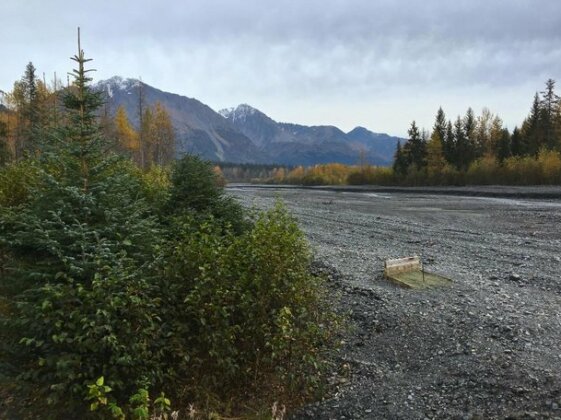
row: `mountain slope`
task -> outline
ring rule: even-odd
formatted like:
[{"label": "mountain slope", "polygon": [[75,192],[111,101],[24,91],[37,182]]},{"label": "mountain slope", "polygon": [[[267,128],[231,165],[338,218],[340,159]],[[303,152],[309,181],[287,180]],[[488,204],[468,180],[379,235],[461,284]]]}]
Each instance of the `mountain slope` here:
[{"label": "mountain slope", "polygon": [[277,122],[262,112],[246,104],[217,112],[198,100],[159,90],[135,79],[124,79],[117,76],[110,79],[98,82],[94,87],[105,92],[110,113],[114,113],[119,105],[124,107],[133,125],[139,126],[138,110],[139,94],[142,89],[145,105],[153,105],[157,102],[162,103],[168,110],[177,134],[178,144],[178,156],[187,153],[197,154],[209,160],[239,163],[275,163],[291,165],[309,165],[334,162],[349,164],[356,164],[362,151],[370,164],[387,165],[391,163],[398,138],[371,132],[359,126],[347,134],[334,126],[308,126]]},{"label": "mountain slope", "polygon": [[401,144],[405,143],[405,139],[401,139],[384,133],[374,133],[363,127],[356,127],[347,134],[347,136],[353,145],[357,148],[364,147],[373,154],[378,156],[379,159],[385,161],[390,165],[393,161],[393,156],[397,146],[397,142],[401,140]]},{"label": "mountain slope", "polygon": [[264,155],[255,144],[228,121],[209,107],[195,99],[159,90],[135,79],[125,79],[116,76],[110,79],[98,82],[95,87],[106,92],[107,101],[112,112],[119,106],[123,105],[131,121],[137,128],[139,124],[138,109],[140,87],[144,96],[145,104],[151,106],[158,102],[165,106],[169,113],[177,135],[177,149],[178,155],[189,153],[197,154],[207,159],[215,161],[242,162],[256,163],[269,161],[268,156]]},{"label": "mountain slope", "polygon": [[279,163],[309,165],[320,163],[338,162],[349,164],[355,164],[359,159],[360,152],[365,152],[365,157],[370,163],[380,165],[389,165],[392,161],[398,138],[382,134],[376,134],[362,127],[358,127],[346,134],[335,126],[308,126],[286,123],[278,123],[260,111],[246,104],[242,104],[237,107],[223,110],[219,112],[245,135],[251,139]]}]

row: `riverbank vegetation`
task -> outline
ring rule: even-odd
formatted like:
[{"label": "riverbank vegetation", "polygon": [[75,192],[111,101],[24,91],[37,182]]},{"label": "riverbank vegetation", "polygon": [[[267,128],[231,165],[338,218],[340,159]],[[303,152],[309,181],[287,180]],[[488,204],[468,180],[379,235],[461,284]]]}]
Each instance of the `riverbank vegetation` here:
[{"label": "riverbank vegetation", "polygon": [[16,130],[4,150],[0,180],[0,418],[177,418],[236,416],[275,406],[277,419],[282,417],[281,405],[294,406],[319,395],[324,384],[323,350],[336,330],[334,318],[326,308],[321,279],[310,273],[311,254],[302,232],[281,204],[266,212],[249,212],[224,193],[213,165],[190,155],[170,165],[173,143],[164,109],[156,107],[153,114],[145,113],[146,130],[139,134],[128,125],[121,111],[110,131],[104,123],[103,97],[89,86],[87,60],[79,46],[73,83],[43,94],[44,85],[35,79],[32,64],[16,87],[21,88],[19,106],[4,111],[4,128],[13,123]]},{"label": "riverbank vegetation", "polygon": [[409,137],[405,143],[397,145],[393,166],[389,168],[364,165],[348,166],[337,164],[318,165],[308,168],[298,167],[288,171],[278,171],[269,178],[269,182],[312,185],[329,184],[426,185],[476,185],[499,184],[514,185],[561,184],[561,105],[559,97],[555,92],[555,80],[546,81],[544,92],[536,93],[529,114],[519,127],[509,131],[498,116],[485,108],[478,117],[470,107],[464,116],[458,116],[454,121],[448,120],[442,108],[438,110],[432,131],[421,130],[414,120],[408,131]]}]

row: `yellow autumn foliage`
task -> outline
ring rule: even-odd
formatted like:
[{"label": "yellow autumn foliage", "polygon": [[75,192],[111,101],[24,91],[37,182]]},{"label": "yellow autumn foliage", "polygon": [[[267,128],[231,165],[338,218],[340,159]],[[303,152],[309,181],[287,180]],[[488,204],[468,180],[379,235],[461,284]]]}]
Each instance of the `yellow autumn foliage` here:
[{"label": "yellow autumn foliage", "polygon": [[138,134],[131,124],[125,109],[122,105],[118,107],[115,117],[115,129],[117,138],[120,148],[130,152],[134,152],[138,151],[140,147],[139,138]]}]

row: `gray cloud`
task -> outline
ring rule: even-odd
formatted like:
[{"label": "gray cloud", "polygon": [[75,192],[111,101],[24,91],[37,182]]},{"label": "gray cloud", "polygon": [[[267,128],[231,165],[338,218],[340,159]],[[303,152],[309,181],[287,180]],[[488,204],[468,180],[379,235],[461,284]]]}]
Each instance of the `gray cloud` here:
[{"label": "gray cloud", "polygon": [[6,2],[0,6],[3,24],[0,28],[0,39],[11,40],[3,45],[3,64],[0,68],[0,89],[6,89],[20,76],[27,61],[32,59],[39,69],[47,72],[67,70],[70,66],[67,58],[74,50],[74,27],[82,25],[85,49],[94,58],[99,77],[104,78],[117,73],[126,76],[142,76],[145,81],[158,87],[195,97],[216,108],[249,101],[275,118],[310,123],[335,123],[347,128],[360,124],[375,129],[404,135],[411,116],[429,127],[436,107],[443,105],[453,114],[479,104],[506,104],[506,109],[494,109],[512,126],[526,115],[534,90],[540,90],[547,77],[558,78],[561,74],[561,2],[554,0],[417,0],[401,1],[379,0],[236,1],[218,0],[109,2],[97,0],[77,11],[75,3],[58,0],[48,2],[36,1]]}]

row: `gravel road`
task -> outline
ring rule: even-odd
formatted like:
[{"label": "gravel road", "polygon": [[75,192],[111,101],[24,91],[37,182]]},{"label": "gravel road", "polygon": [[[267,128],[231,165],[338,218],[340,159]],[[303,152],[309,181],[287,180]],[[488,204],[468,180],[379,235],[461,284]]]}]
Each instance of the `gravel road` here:
[{"label": "gravel road", "polygon": [[[329,399],[306,407],[293,415],[297,418],[322,419],[416,419],[561,418],[561,199],[544,199],[454,196],[413,192],[361,192],[241,187],[227,189],[245,205],[267,209],[279,196],[298,219],[334,289],[342,295],[339,310],[351,311],[349,331],[345,334],[344,343],[335,356],[338,365],[337,390]],[[390,284],[382,276],[383,261],[387,258],[415,255],[421,255],[428,269],[453,279],[452,287],[420,291],[403,290]]]}]

